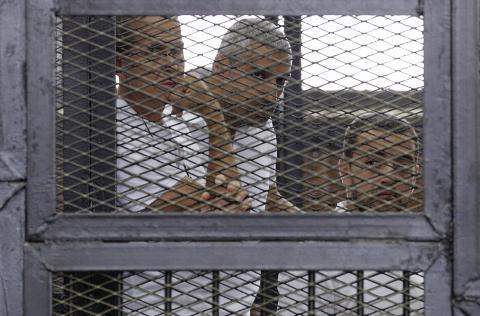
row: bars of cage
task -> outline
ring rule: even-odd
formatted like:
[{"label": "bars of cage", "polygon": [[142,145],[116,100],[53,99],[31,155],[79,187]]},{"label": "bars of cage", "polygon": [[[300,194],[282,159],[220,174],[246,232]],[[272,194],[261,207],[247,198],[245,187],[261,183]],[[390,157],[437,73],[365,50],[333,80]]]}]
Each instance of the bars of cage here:
[{"label": "bars of cage", "polygon": [[[95,17],[64,17],[58,20],[58,43],[61,47],[57,56],[62,67],[57,69],[57,92],[59,108],[57,110],[57,129],[63,137],[60,141],[64,151],[56,151],[61,155],[57,161],[62,169],[57,173],[61,202],[57,201],[57,209],[61,212],[115,212],[115,166],[116,152],[115,130],[116,126],[115,117],[115,23],[111,18]],[[86,283],[74,282],[66,277],[63,281],[73,286],[69,293],[82,293],[67,299],[66,308],[77,306],[90,312],[116,315],[108,310],[112,307],[120,304],[121,283],[115,282],[108,283],[109,279],[117,277],[115,272],[103,274],[89,274]],[[106,294],[108,297],[103,304],[92,303],[92,300],[103,298]],[[78,272],[73,278],[82,278],[88,275]],[[103,286],[104,291],[99,291],[98,286]]]},{"label": "bars of cage", "polygon": [[91,120],[90,125],[91,132],[89,142],[91,146],[90,152],[91,156],[90,166],[91,182],[90,197],[92,201],[92,212],[114,212],[116,207],[116,193],[115,189],[116,169],[116,87],[115,76],[116,72],[115,35],[116,23],[114,17],[91,17],[89,23],[91,34],[89,39],[90,45],[89,58],[90,56],[89,75]]},{"label": "bars of cage", "polygon": [[63,173],[58,176],[63,186],[63,212],[77,212],[81,210],[89,210],[90,202],[87,197],[89,193],[90,179],[90,145],[89,141],[90,131],[90,102],[88,97],[90,88],[88,84],[89,78],[88,68],[89,64],[88,58],[89,46],[88,41],[78,39],[87,39],[90,33],[89,29],[83,26],[88,25],[89,17],[73,17],[58,21],[62,30],[60,44],[63,48],[61,57],[63,82],[59,82],[60,86],[56,89],[63,91],[59,111],[63,112],[62,126],[63,132]]},{"label": "bars of cage", "polygon": [[292,66],[289,80],[284,92],[283,113],[282,112],[284,121],[281,127],[282,134],[278,136],[281,141],[278,145],[279,151],[279,175],[278,179],[280,190],[284,193],[286,197],[299,207],[303,206],[303,201],[300,194],[303,189],[302,181],[303,173],[300,167],[303,161],[302,153],[304,148],[303,143],[299,140],[304,136],[304,131],[301,127],[303,124],[303,119],[302,110],[305,104],[302,95],[302,88],[301,37],[302,32],[301,27],[301,17],[296,17],[284,16],[284,22],[285,34],[290,44],[292,55]]},{"label": "bars of cage", "polygon": [[61,160],[63,167],[63,174],[58,175],[62,182],[61,189],[63,196],[63,212],[113,212],[115,208],[115,152],[116,148],[115,135],[115,39],[115,23],[111,18],[85,17],[63,17],[58,23],[62,35],[58,42],[62,46],[61,61],[62,66],[60,77],[64,79],[59,82],[57,90],[62,98],[59,103],[61,107],[56,111],[62,113],[61,124],[57,129],[62,129],[63,141],[63,156]]}]

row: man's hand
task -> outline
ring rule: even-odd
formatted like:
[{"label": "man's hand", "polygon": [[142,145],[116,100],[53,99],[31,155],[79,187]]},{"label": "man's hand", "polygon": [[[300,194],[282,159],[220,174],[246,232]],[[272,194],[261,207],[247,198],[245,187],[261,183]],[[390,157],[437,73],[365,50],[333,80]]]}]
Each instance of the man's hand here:
[{"label": "man's hand", "polygon": [[228,182],[226,177],[222,174],[215,176],[215,187],[209,191],[204,192],[201,197],[201,199],[209,203],[201,207],[200,212],[204,213],[209,212],[234,213],[244,213],[251,209],[252,203],[251,199],[248,196],[248,192],[242,188],[239,181],[235,180]]},{"label": "man's hand", "polygon": [[203,80],[189,74],[188,74],[178,79],[178,85],[173,89],[169,96],[169,102],[173,107],[172,113],[178,116],[182,116],[183,110],[194,112],[205,118],[210,118],[212,115],[221,110],[220,104],[216,101],[215,97],[211,94],[207,85]]}]

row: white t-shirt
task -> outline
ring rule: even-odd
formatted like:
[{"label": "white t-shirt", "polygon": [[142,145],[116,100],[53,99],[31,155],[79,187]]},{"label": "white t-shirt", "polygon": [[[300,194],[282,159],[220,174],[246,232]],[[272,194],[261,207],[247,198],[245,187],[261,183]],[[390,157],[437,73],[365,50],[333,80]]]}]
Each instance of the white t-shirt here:
[{"label": "white t-shirt", "polygon": [[[403,281],[404,275],[401,271],[382,272],[372,271],[362,271],[363,286],[359,282],[359,272],[353,271],[317,271],[315,275],[315,315],[357,315],[356,309],[363,305],[365,315],[383,315],[382,311],[388,311],[388,315],[403,315],[403,299],[404,285]],[[308,315],[308,289],[309,281],[307,272],[300,271],[279,272],[279,289],[278,315],[284,316],[295,315]],[[413,274],[408,277],[410,284],[409,291],[411,315],[422,315],[423,311],[423,275]],[[346,201],[340,201],[333,212],[348,214]],[[363,302],[359,303],[356,298],[361,292],[363,296]]]},{"label": "white t-shirt", "polygon": [[[188,175],[201,184],[205,184],[206,170],[208,159],[208,131],[205,121],[195,114],[185,111],[180,119],[171,114],[171,106],[166,106],[163,115],[162,126],[142,119],[124,100],[117,100],[117,191],[119,195],[118,206],[128,212],[142,211],[160,195],[174,186],[179,180]],[[235,135],[233,144],[240,174],[240,179],[253,201],[252,213],[264,212],[269,187],[275,181],[276,163],[276,139],[272,123],[268,121],[264,128],[245,127],[238,129]],[[146,271],[139,275],[124,275],[123,311],[129,315],[162,315],[165,311],[164,272]],[[173,273],[172,306],[174,315],[210,315],[212,308],[212,273],[184,271]],[[248,315],[258,290],[260,276],[259,271],[242,272],[234,271],[223,271],[219,273],[220,282],[219,315]]]},{"label": "white t-shirt", "polygon": [[[188,175],[201,184],[205,185],[206,169],[209,160],[208,153],[208,131],[205,121],[194,113],[185,112],[181,118],[171,115],[171,106],[166,106],[164,110],[163,125],[156,124],[143,119],[124,100],[117,100],[117,184],[118,204],[119,208],[128,212],[135,212],[142,211],[160,195],[171,188],[181,179]],[[238,129],[235,135],[233,145],[241,182],[253,200],[252,213],[264,212],[269,187],[275,182],[276,162],[276,138],[271,120],[262,128],[250,127],[243,127]]]}]

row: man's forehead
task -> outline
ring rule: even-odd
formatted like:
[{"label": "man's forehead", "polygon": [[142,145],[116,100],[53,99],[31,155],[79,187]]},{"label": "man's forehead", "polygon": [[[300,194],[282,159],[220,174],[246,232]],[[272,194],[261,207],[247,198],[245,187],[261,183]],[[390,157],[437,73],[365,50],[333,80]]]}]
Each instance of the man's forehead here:
[{"label": "man's forehead", "polygon": [[273,60],[274,59],[282,59],[289,60],[289,54],[284,51],[266,44],[263,44],[258,42],[252,41],[245,49],[237,54],[237,56],[241,56],[242,58],[246,58],[255,60],[264,57],[269,57]]},{"label": "man's forehead", "polygon": [[416,145],[413,132],[409,129],[401,132],[394,132],[386,130],[378,129],[373,129],[360,133],[357,138],[356,143],[357,144],[362,147],[362,150],[375,151],[384,150],[394,152],[414,152]]},{"label": "man's forehead", "polygon": [[[268,69],[269,71],[280,72],[283,74],[287,74],[290,70],[290,57],[288,53],[278,49],[272,47],[267,45],[249,45],[244,51],[240,52],[233,57],[236,63],[240,63],[240,64],[258,68],[259,69]],[[255,50],[254,47],[258,47]]]},{"label": "man's forehead", "polygon": [[159,16],[148,16],[144,17],[135,18],[127,24],[131,31],[134,31],[137,36],[140,36],[139,41],[151,40],[158,40],[166,43],[170,43],[179,46],[183,45],[180,25],[178,21],[175,17],[167,18]]}]

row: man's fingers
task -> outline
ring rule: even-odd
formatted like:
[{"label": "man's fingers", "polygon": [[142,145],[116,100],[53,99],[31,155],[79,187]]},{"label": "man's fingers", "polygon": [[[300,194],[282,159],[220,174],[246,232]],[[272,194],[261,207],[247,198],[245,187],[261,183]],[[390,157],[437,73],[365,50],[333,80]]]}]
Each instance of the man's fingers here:
[{"label": "man's fingers", "polygon": [[241,187],[241,185],[239,181],[235,180],[234,181],[230,181],[227,186],[227,192],[230,193],[234,193],[238,191]]},{"label": "man's fingers", "polygon": [[210,198],[211,197],[209,192],[203,192],[201,196],[201,199],[204,201],[208,201]]},{"label": "man's fingers", "polygon": [[236,194],[235,199],[236,201],[240,203],[244,201],[248,196],[248,191],[245,190],[241,190]]},{"label": "man's fingers", "polygon": [[252,207],[252,199],[250,198],[246,198],[240,205],[240,209],[242,212],[246,212],[250,210]]},{"label": "man's fingers", "polygon": [[215,183],[217,186],[221,186],[222,185],[227,181],[226,177],[222,174],[220,174],[215,177]]},{"label": "man's fingers", "polygon": [[176,117],[181,117],[183,113],[183,109],[181,107],[177,106],[173,106],[172,113],[172,114],[178,116]]}]

